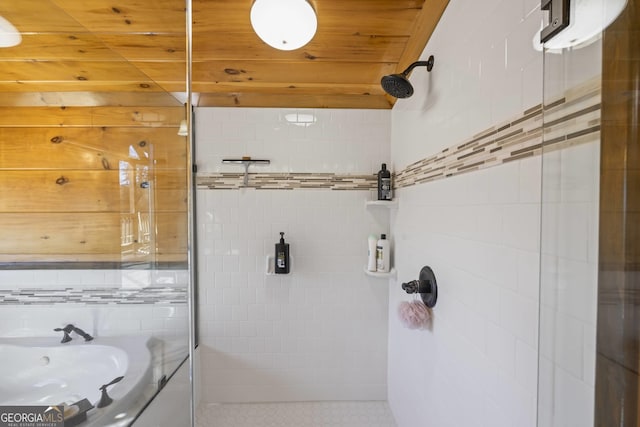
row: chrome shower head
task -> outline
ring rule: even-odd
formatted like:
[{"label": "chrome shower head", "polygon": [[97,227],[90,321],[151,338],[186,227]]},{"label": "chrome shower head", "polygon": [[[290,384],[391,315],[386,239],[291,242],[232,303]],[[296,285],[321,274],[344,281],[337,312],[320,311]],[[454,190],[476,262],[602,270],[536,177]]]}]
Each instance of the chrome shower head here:
[{"label": "chrome shower head", "polygon": [[428,71],[432,70],[434,62],[434,56],[430,55],[427,61],[418,61],[413,63],[405,70],[400,74],[394,74],[383,76],[381,80],[381,85],[385,92],[394,97],[399,98],[409,98],[414,92],[413,87],[407,78],[408,74],[417,66],[426,66]]}]

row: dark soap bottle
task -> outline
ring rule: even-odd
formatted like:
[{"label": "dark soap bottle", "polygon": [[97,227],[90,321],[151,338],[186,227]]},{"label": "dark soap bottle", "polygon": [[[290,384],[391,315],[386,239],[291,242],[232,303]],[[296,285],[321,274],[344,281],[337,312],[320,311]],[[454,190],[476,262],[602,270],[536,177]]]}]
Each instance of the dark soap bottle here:
[{"label": "dark soap bottle", "polygon": [[275,274],[288,274],[290,271],[290,263],[289,248],[289,244],[284,242],[284,232],[280,232],[281,237],[279,242],[275,246]]},{"label": "dark soap bottle", "polygon": [[382,163],[382,169],[378,173],[377,177],[378,185],[378,200],[392,200],[391,175],[390,171],[386,169],[386,163]]}]

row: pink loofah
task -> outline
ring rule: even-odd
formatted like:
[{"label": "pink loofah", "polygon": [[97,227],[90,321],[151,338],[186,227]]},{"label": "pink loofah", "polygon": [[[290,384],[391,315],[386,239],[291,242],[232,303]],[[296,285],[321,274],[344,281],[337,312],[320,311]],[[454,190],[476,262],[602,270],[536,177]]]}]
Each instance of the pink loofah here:
[{"label": "pink loofah", "polygon": [[431,315],[431,311],[423,302],[416,300],[409,302],[401,302],[398,307],[398,314],[404,325],[410,329],[427,329]]}]

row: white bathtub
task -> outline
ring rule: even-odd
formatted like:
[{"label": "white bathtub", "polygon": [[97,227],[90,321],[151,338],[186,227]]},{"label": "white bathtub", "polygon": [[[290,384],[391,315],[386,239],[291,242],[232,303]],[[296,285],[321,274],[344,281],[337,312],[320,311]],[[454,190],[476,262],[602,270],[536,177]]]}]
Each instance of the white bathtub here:
[{"label": "white bathtub", "polygon": [[125,376],[121,381],[108,387],[108,394],[113,400],[112,404],[103,408],[90,410],[87,414],[90,419],[81,425],[109,425],[121,418],[130,418],[136,414],[127,414],[127,408],[135,402],[142,390],[151,384],[151,356],[147,343],[148,337],[110,337],[106,338],[95,338],[91,343],[78,339],[61,345],[60,338],[1,338],[0,343],[0,405],[43,405],[72,404],[86,398],[96,407],[101,395],[99,387],[110,382],[120,376]]}]

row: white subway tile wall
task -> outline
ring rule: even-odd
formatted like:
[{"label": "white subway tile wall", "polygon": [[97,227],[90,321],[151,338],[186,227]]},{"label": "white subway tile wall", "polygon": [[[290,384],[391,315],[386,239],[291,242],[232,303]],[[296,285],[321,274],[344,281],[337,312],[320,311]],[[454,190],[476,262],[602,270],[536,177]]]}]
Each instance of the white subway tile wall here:
[{"label": "white subway tile wall", "polygon": [[[398,190],[399,207],[391,222],[391,234],[394,239],[398,272],[397,284],[390,289],[389,372],[389,402],[399,427],[430,425],[441,427],[534,427],[536,419],[538,324],[538,295],[541,199],[541,158],[534,157]],[[434,70],[429,74],[417,69],[410,78],[416,90],[412,98],[399,101],[392,113],[392,168],[399,171],[418,159],[427,157],[540,104],[542,100],[542,53],[534,50],[532,40],[542,21],[538,3],[526,0],[495,0],[480,2],[452,0],[422,56],[435,55]],[[412,299],[400,287],[400,283],[415,279],[423,265],[432,266],[439,284],[439,295],[431,331],[411,331],[402,326],[396,313],[398,303]]]},{"label": "white subway tile wall", "polygon": [[[388,281],[366,276],[362,270],[366,263],[367,237],[370,233],[380,234],[388,229],[388,217],[365,210],[365,201],[372,198],[372,192],[363,191],[301,190],[288,191],[247,189],[243,190],[198,190],[198,220],[200,341],[202,360],[203,403],[230,402],[334,400],[386,400]],[[290,275],[266,275],[266,257],[273,254],[281,230],[291,247],[292,266]]]},{"label": "white subway tile wall", "polygon": [[[497,202],[488,197],[482,202],[468,196],[476,192],[488,194],[496,181],[505,178],[503,166],[401,189],[398,193],[400,205],[392,223],[398,271],[398,283],[390,289],[389,401],[399,426],[431,425],[446,426],[535,426],[538,296],[530,287],[537,287],[539,216],[540,202],[521,202],[521,193],[528,193],[530,184],[518,185],[527,179],[540,180],[540,160],[534,158],[507,165],[516,188],[503,194]],[[439,286],[439,299],[435,310],[432,330],[418,332],[405,329],[396,315],[398,303],[412,299],[400,287],[400,283],[415,279],[424,264],[433,267]],[[429,411],[414,411],[415,406],[424,406]],[[456,411],[442,409],[450,406],[455,405]],[[522,239],[513,239],[513,233],[521,235]],[[476,179],[478,174],[485,174],[483,179]],[[488,224],[491,234],[484,231]]]},{"label": "white subway tile wall", "polygon": [[599,194],[599,138],[595,141],[544,155],[542,231],[540,341],[540,384],[539,421],[541,426],[550,427],[593,425],[594,403],[595,355],[598,265],[597,261]]},{"label": "white subway tile wall", "polygon": [[197,159],[198,171],[202,173],[225,172],[243,172],[241,165],[222,165],[222,159],[249,156],[255,159],[268,159],[272,163],[267,166],[250,166],[250,173],[269,172],[294,173],[298,172],[366,174],[378,172],[381,163],[389,161],[390,112],[386,110],[295,109],[239,108],[197,108],[195,116],[195,125],[197,136]]},{"label": "white subway tile wall", "polygon": [[[541,304],[540,421],[545,426],[592,425],[593,393],[597,249],[598,132],[574,146],[565,146],[540,158],[530,158],[436,182],[400,189],[397,193],[400,203],[391,228],[397,250],[398,283],[413,279],[424,264],[433,267],[440,285],[440,299],[434,311],[433,330],[427,333],[404,330],[395,314],[397,303],[411,298],[396,288],[390,291],[389,400],[399,427],[422,425],[452,426],[534,426],[536,422],[539,308]],[[544,71],[542,53],[533,49],[532,39],[544,19],[536,0],[496,0],[474,3],[452,0],[422,56],[435,55],[435,65],[431,74],[414,72],[411,79],[416,91],[412,99],[399,101],[392,113],[392,169],[398,170],[455,144],[542,102],[545,78],[545,100],[555,99],[578,86],[598,82],[600,46],[599,41],[568,58],[554,57]],[[567,114],[583,105],[577,100],[558,114]],[[591,127],[599,123],[599,110],[587,117]],[[542,272],[542,301],[540,297],[540,267]]]},{"label": "white subway tile wall", "polygon": [[[243,188],[231,190],[197,189],[198,257],[201,365],[203,403],[232,402],[330,400],[386,400],[386,386],[388,286],[386,281],[365,276],[362,270],[366,262],[367,235],[388,232],[390,214],[365,210],[365,201],[377,197],[369,190],[294,189],[290,191]],[[376,173],[383,162],[389,163],[390,111],[368,110],[306,109],[198,108],[195,113],[197,134],[196,153],[199,173],[243,172],[238,166],[222,165],[222,159],[246,156],[271,160],[270,166],[251,166],[249,173],[326,173],[363,175]],[[281,230],[291,246],[292,272],[285,276],[265,275],[266,257],[272,255]]]},{"label": "white subway tile wall", "polygon": [[[543,153],[541,230],[540,325],[538,426],[543,427],[585,426],[594,424],[595,347],[597,308],[600,141],[599,134],[593,134],[582,144]],[[590,79],[600,86],[602,55],[602,42],[598,40],[587,46],[567,51],[562,55],[547,54],[544,63],[544,100],[551,99],[561,93],[576,93],[575,87]],[[546,135],[545,141],[572,132],[568,122]],[[591,126],[599,125],[600,111],[593,111],[583,117],[591,117]],[[578,98],[565,113],[585,109],[585,105]],[[557,112],[550,111],[547,121],[557,118]]]},{"label": "white subway tile wall", "polygon": [[424,158],[452,145],[541,103],[542,99],[542,54],[533,49],[533,37],[543,21],[539,9],[532,13],[525,0],[491,0],[480,2],[451,1],[422,56],[424,60],[430,55],[435,55],[435,64],[431,73],[420,67],[412,72],[411,81],[415,88],[414,96],[407,100],[400,100],[393,109],[393,170],[400,170],[418,159]]}]

